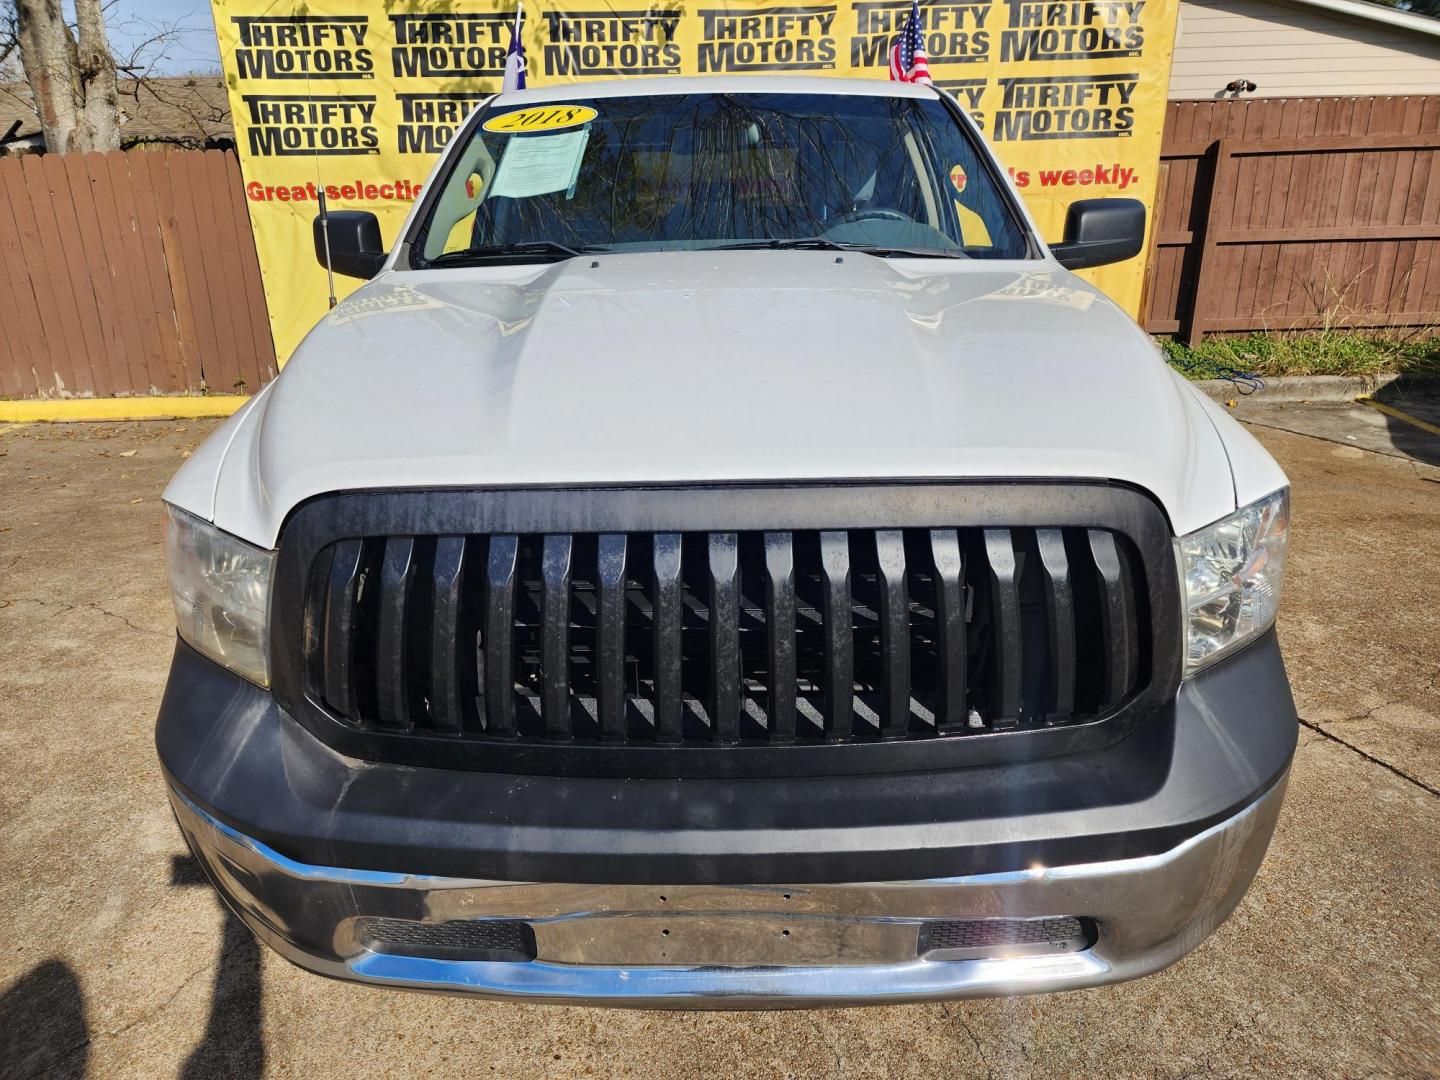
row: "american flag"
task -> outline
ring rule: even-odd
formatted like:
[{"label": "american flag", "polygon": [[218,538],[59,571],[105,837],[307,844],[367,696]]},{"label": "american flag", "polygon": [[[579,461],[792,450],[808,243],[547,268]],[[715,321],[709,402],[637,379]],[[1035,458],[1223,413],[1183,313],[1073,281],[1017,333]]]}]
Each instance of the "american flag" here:
[{"label": "american flag", "polygon": [[891,81],[922,83],[931,83],[920,20],[919,0],[912,0],[912,8],[904,28],[891,47],[889,70]]}]

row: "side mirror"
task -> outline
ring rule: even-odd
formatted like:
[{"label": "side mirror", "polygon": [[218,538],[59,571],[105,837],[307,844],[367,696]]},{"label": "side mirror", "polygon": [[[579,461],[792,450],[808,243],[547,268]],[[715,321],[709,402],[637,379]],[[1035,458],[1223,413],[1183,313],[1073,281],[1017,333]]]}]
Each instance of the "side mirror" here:
[{"label": "side mirror", "polygon": [[326,221],[328,216],[328,263],[336,274],[363,279],[371,279],[379,270],[387,256],[382,240],[378,220],[371,211],[329,211],[327,217],[315,216],[312,226],[315,254],[318,262],[323,266],[327,265]]},{"label": "side mirror", "polygon": [[1145,206],[1139,200],[1124,198],[1100,198],[1075,201],[1069,205],[1063,243],[1051,245],[1051,252],[1063,267],[1074,270],[1111,264],[1133,258],[1142,251],[1145,233]]}]

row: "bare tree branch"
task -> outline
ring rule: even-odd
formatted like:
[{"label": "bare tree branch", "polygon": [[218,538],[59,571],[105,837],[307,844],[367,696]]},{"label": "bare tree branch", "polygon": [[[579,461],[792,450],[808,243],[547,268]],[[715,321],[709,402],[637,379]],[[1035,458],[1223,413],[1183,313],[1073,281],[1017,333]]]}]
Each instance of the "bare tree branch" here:
[{"label": "bare tree branch", "polygon": [[13,3],[0,4],[0,74],[3,74],[5,64],[18,52],[18,35],[17,18]]}]

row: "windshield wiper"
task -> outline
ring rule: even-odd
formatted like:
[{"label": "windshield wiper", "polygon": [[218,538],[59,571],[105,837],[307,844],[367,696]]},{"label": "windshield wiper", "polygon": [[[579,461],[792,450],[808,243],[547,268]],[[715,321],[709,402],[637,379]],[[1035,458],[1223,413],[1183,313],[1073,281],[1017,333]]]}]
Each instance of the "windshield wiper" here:
[{"label": "windshield wiper", "polygon": [[873,245],[842,243],[816,236],[810,237],[747,241],[715,246],[704,250],[825,250],[860,253],[880,257],[949,258],[966,258],[962,252],[950,252],[937,249],[919,249],[882,245]]},{"label": "windshield wiper", "polygon": [[880,257],[924,258],[933,259],[964,259],[969,258],[962,251],[956,250],[952,251],[939,249],[910,248],[890,246],[857,246],[849,248]]},{"label": "windshield wiper", "polygon": [[840,244],[822,237],[812,237],[790,238],[748,241],[723,244],[710,247],[704,250],[834,250],[839,251],[854,250],[851,246]]},{"label": "windshield wiper", "polygon": [[498,259],[536,255],[549,255],[565,259],[581,256],[588,253],[606,251],[605,247],[593,246],[575,248],[555,241],[541,240],[513,244],[473,247],[445,253],[428,260],[428,265],[472,265]]}]

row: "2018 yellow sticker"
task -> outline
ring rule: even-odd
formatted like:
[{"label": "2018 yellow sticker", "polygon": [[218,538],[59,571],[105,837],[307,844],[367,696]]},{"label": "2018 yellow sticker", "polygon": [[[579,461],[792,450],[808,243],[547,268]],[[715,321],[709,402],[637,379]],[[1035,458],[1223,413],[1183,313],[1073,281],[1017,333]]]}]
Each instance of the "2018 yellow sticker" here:
[{"label": "2018 yellow sticker", "polygon": [[585,106],[569,104],[560,104],[527,108],[505,113],[486,120],[482,126],[485,131],[504,133],[524,133],[558,130],[582,125],[594,119],[598,115],[595,109]]}]

